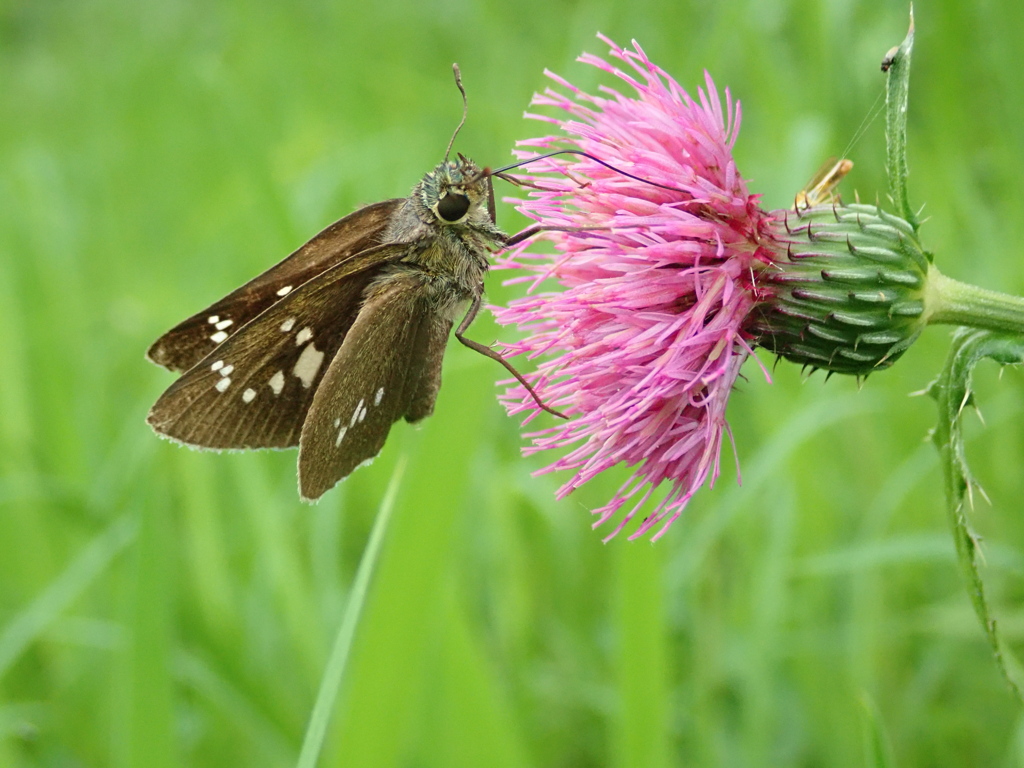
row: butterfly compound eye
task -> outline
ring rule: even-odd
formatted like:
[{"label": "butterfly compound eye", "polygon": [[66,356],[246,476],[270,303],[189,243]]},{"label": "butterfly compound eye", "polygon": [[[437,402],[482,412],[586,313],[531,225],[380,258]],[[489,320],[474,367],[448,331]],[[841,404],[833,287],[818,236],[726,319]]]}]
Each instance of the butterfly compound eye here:
[{"label": "butterfly compound eye", "polygon": [[446,193],[439,201],[436,208],[438,215],[446,221],[451,222],[457,221],[463,217],[469,209],[470,202],[467,196],[455,193]]}]

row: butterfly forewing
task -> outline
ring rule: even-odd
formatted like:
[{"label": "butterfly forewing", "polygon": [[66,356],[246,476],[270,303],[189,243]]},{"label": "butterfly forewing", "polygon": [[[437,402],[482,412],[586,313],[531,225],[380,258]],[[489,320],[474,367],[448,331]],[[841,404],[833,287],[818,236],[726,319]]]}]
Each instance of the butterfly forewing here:
[{"label": "butterfly forewing", "polygon": [[361,252],[380,244],[382,233],[389,219],[403,201],[399,198],[366,206],[339,220],[321,232],[284,260],[204,310],[183,321],[158,339],[146,354],[153,362],[174,371],[185,371],[191,368],[263,311],[286,298],[309,280]]},{"label": "butterfly forewing", "polygon": [[403,417],[413,422],[431,414],[440,383],[441,362],[452,322],[436,311],[436,303],[430,299],[427,277],[416,269],[393,273],[373,289],[319,387],[302,430],[299,460],[300,493],[304,499],[315,500],[363,462],[378,455],[393,423]]},{"label": "butterfly forewing", "polygon": [[359,314],[364,292],[383,264],[404,254],[409,246],[389,245],[367,250],[311,279],[245,325],[171,385],[152,408],[147,421],[159,433],[186,444],[211,449],[278,448],[298,445],[302,425],[323,376]]}]

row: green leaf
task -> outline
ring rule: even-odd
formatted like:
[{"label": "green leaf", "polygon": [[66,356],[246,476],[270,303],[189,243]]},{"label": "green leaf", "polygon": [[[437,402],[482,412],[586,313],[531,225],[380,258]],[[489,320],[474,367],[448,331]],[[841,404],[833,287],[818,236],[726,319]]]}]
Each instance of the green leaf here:
[{"label": "green leaf", "polygon": [[961,417],[967,405],[973,404],[971,377],[974,368],[979,361],[990,358],[1003,365],[1024,363],[1024,337],[981,330],[959,329],[954,335],[953,345],[942,374],[929,387],[928,392],[937,402],[940,416],[932,438],[939,450],[943,471],[949,521],[952,528],[960,570],[976,613],[986,633],[999,668],[1017,697],[1024,702],[1024,670],[1002,639],[985,597],[983,582],[978,568],[979,540],[967,521],[965,499],[972,499],[971,491],[976,485],[966,460]]},{"label": "green leaf", "polygon": [[890,187],[890,194],[898,214],[911,224],[916,232],[919,227],[919,222],[909,203],[906,185],[908,173],[907,153],[907,112],[911,55],[915,31],[912,6],[911,5],[909,29],[905,39],[894,51],[887,55],[883,67],[887,65],[886,108],[887,171]]}]

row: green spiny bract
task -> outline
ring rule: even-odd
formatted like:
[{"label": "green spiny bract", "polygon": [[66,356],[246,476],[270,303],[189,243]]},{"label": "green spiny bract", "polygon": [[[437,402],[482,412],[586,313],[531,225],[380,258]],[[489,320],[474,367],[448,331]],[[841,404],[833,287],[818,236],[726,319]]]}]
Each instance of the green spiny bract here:
[{"label": "green spiny bract", "polygon": [[891,365],[913,342],[926,324],[924,294],[931,257],[921,247],[911,224],[872,205],[848,205],[824,205],[778,213],[777,241],[786,250],[755,277],[760,303],[750,326],[757,344],[793,362],[838,373],[864,375]]}]

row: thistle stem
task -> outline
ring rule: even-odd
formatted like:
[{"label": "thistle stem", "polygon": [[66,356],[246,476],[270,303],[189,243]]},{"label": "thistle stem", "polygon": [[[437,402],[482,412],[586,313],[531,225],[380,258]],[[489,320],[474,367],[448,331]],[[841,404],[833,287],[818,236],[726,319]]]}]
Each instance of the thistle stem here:
[{"label": "thistle stem", "polygon": [[1024,298],[985,289],[951,279],[943,275],[932,265],[929,269],[926,303],[927,320],[929,324],[943,323],[1024,335]]}]

